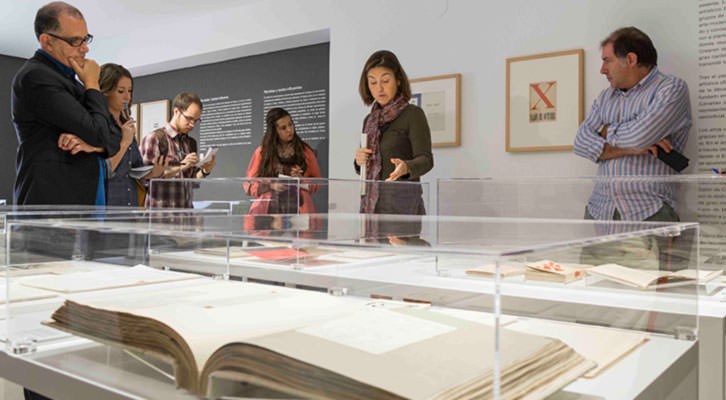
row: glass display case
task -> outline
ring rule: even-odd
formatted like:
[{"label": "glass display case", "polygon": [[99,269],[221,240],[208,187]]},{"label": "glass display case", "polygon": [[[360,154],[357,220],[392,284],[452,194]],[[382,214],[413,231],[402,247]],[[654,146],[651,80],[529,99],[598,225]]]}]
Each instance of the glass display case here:
[{"label": "glass display case", "polygon": [[[394,202],[393,207],[387,212],[397,214],[418,214],[419,208],[409,207],[420,200],[424,209],[433,212],[432,193],[429,183],[421,182],[396,181],[392,182],[350,179],[305,178],[282,177],[278,178],[222,178],[186,179],[182,182],[178,179],[151,179],[149,194],[159,196],[172,191],[182,193],[186,204],[191,208],[214,208],[227,209],[233,214],[283,214],[306,213],[356,213],[360,211],[361,198],[368,192],[375,191],[380,198],[407,199],[403,202]],[[165,208],[156,203],[152,202],[151,209]]]},{"label": "glass display case", "polygon": [[[538,398],[571,392],[620,399],[666,393],[662,398],[690,398],[697,393],[698,290],[708,281],[698,271],[698,223],[656,223],[362,214],[192,215],[150,213],[144,217],[114,216],[43,221],[12,221],[7,229],[11,248],[26,247],[27,232],[88,237],[81,260],[56,255],[39,274],[6,273],[5,362],[32,370],[49,379],[62,375],[68,386],[51,389],[43,379],[30,379],[8,370],[6,377],[52,397],[54,389],[70,397],[102,392],[122,398],[170,398],[174,396],[224,396],[354,398],[460,398],[464,393],[483,398]],[[678,241],[679,256],[670,260],[681,276],[660,276],[644,288],[632,283],[651,271],[642,260],[658,258],[668,250],[656,244],[671,237]],[[121,266],[105,255],[119,236],[143,234],[150,239],[134,246],[147,255],[147,265]],[[561,279],[553,273],[584,265],[587,257],[610,257],[609,263],[629,269],[631,275],[587,270]],[[577,307],[560,307],[557,301],[568,298],[580,299]],[[550,273],[549,279],[535,279],[531,273]],[[10,267],[14,265],[15,252],[9,252]]]},{"label": "glass display case", "polygon": [[[619,211],[616,219],[631,220],[644,220],[658,211],[659,201],[671,206],[680,221],[700,223],[702,231],[701,254],[707,267],[711,264],[719,266],[725,264],[722,254],[726,246],[726,176],[710,175],[585,177],[518,177],[455,179],[437,179],[435,193],[437,215],[524,218],[560,218],[577,220],[585,218],[586,206],[590,200],[602,205],[604,196],[613,199]],[[613,220],[612,216],[602,215],[598,219]]]},{"label": "glass display case", "polygon": [[[137,208],[116,206],[106,206],[54,205],[11,205],[0,207],[0,234],[2,238],[0,246],[0,265],[6,265],[6,228],[12,221],[31,220],[51,220],[82,218],[95,218],[102,219],[109,216],[122,217],[142,217],[147,214],[146,210]],[[84,240],[74,236],[64,235],[52,238],[40,233],[40,242],[36,245],[43,247],[48,251],[54,248],[72,252],[70,258],[79,258],[82,251],[81,246],[85,246]],[[30,257],[30,253],[23,253],[23,249],[15,249],[15,258],[14,263],[24,268],[31,264],[50,260],[45,256]],[[173,214],[181,211],[188,214],[202,215],[200,214],[217,215],[228,214],[224,209],[187,210],[169,209],[167,210],[157,210],[155,214],[162,214],[166,213]],[[125,246],[118,248],[116,253],[120,256],[132,254],[129,249],[134,247]],[[143,253],[137,255],[143,257]]]},{"label": "glass display case", "polygon": [[[726,315],[724,278],[718,276],[726,265],[726,200],[726,177],[707,173],[707,175],[592,177],[522,177],[467,179],[439,179],[436,185],[437,215],[525,218],[545,218],[579,220],[585,219],[585,207],[589,202],[596,207],[606,194],[616,202],[623,215],[612,216],[600,215],[603,219],[645,219],[658,210],[641,213],[633,212],[647,208],[648,199],[658,199],[672,207],[674,213],[667,213],[685,222],[696,222],[700,224],[699,267],[703,273],[717,276],[699,287],[699,324],[700,378],[699,399],[726,398],[723,384],[726,380],[726,358],[722,350],[726,335],[725,327]],[[672,264],[682,258],[681,238],[665,241],[661,239],[660,246],[669,250],[658,264],[658,269],[674,271],[678,266]],[[564,298],[562,302],[572,306],[580,300]]]}]

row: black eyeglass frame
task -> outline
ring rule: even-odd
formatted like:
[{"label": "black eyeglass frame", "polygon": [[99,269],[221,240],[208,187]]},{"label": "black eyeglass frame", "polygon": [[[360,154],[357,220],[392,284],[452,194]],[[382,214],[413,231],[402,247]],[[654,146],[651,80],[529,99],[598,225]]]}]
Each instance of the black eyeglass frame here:
[{"label": "black eyeglass frame", "polygon": [[49,32],[43,32],[50,36],[63,41],[73,47],[79,47],[85,42],[88,46],[88,44],[92,43],[94,37],[90,34],[88,34],[84,37],[65,38]]},{"label": "black eyeglass frame", "polygon": [[195,125],[201,122],[202,120],[202,118],[195,119],[191,117],[186,115],[185,113],[180,110],[180,114],[189,122],[190,122]]}]

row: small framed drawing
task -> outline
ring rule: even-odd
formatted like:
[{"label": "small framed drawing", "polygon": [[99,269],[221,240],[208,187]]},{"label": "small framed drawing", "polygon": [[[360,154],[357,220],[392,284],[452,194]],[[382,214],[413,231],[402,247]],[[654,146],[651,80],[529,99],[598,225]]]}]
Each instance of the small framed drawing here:
[{"label": "small framed drawing", "polygon": [[461,74],[446,75],[414,79],[410,80],[412,96],[409,102],[422,108],[426,116],[430,128],[433,147],[439,147],[460,146],[460,98]]},{"label": "small framed drawing", "polygon": [[140,124],[139,119],[139,104],[133,104],[129,105],[129,114],[131,119],[135,121],[136,121],[135,130],[135,136],[138,144],[142,143],[141,142],[141,130],[139,124]]},{"label": "small framed drawing", "polygon": [[160,100],[157,101],[141,103],[139,109],[139,118],[140,132],[141,136],[156,129],[163,127],[167,122],[169,114],[169,100]]},{"label": "small framed drawing", "polygon": [[568,150],[573,148],[573,143],[577,130],[583,119],[583,49],[573,50],[506,59],[506,151],[513,152],[555,150]]}]

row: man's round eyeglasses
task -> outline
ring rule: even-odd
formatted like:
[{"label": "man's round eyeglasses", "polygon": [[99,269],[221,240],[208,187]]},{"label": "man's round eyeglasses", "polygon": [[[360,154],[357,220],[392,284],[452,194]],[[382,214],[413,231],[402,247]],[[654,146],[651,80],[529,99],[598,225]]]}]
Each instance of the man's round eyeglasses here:
[{"label": "man's round eyeglasses", "polygon": [[180,113],[187,121],[193,123],[191,124],[196,124],[201,122],[202,119],[201,118],[195,119],[191,117],[186,115],[182,112],[180,110]]},{"label": "man's round eyeglasses", "polygon": [[49,32],[44,32],[48,35],[63,41],[73,47],[80,47],[84,42],[88,44],[92,43],[93,39],[93,35],[88,34],[84,37],[79,37],[65,38],[54,34]]}]

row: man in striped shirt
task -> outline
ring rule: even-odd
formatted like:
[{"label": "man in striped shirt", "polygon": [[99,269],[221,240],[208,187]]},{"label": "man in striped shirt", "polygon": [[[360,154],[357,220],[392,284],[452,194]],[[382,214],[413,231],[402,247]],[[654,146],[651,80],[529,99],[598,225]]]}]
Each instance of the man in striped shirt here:
[{"label": "man in striped shirt", "polygon": [[[676,171],[656,157],[656,146],[669,153],[673,148],[680,152],[684,150],[692,122],[687,85],[683,80],[660,72],[657,67],[657,52],[648,36],[633,26],[616,30],[602,41],[602,66],[600,72],[607,77],[611,87],[601,92],[594,102],[590,113],[579,128],[574,143],[574,153],[598,164],[598,177],[634,175],[674,175]],[[677,220],[674,185],[643,179],[632,180],[598,181],[586,208],[586,218],[602,220],[645,220],[650,221]]]}]

